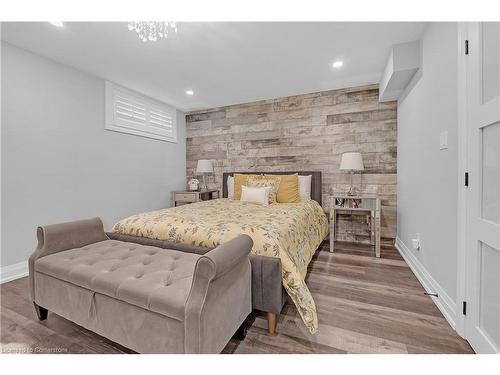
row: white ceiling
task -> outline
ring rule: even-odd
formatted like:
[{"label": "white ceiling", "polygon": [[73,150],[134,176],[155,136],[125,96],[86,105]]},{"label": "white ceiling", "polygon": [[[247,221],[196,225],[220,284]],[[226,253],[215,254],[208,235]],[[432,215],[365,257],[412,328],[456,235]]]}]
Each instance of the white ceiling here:
[{"label": "white ceiling", "polygon": [[[392,44],[419,39],[426,23],[338,23],[178,23],[178,33],[166,40],[144,43],[132,32],[128,31],[126,23],[109,22],[65,23],[63,28],[57,28],[48,23],[25,22],[13,23],[3,22],[1,35],[3,40],[52,59],[144,93],[173,105],[185,111],[253,101],[377,82],[381,75]],[[334,60],[343,60],[344,66],[335,70],[331,65]],[[190,97],[185,94],[186,89],[194,89],[195,95]]]}]

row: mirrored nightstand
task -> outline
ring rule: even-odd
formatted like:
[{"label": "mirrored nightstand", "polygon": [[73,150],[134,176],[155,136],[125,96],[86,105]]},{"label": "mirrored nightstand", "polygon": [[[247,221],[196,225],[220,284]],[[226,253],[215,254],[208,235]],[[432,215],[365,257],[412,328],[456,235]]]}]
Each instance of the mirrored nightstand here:
[{"label": "mirrored nightstand", "polygon": [[334,252],[335,246],[335,237],[337,221],[337,214],[341,213],[346,214],[365,214],[369,216],[369,222],[371,237],[371,243],[374,247],[376,257],[380,257],[380,244],[381,222],[381,205],[380,198],[376,196],[370,195],[346,196],[348,195],[332,195],[330,198],[330,252]]}]

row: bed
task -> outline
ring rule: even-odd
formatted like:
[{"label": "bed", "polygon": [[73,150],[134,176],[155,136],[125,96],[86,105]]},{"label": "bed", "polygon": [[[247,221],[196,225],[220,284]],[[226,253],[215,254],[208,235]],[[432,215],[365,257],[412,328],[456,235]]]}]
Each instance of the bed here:
[{"label": "bed", "polygon": [[[315,303],[305,283],[307,267],[314,253],[328,233],[328,221],[321,207],[321,172],[298,172],[302,175],[312,175],[311,200],[298,203],[280,203],[264,207],[250,203],[227,199],[227,179],[232,173],[223,173],[223,198],[133,215],[118,222],[109,236],[116,239],[149,244],[164,247],[172,247],[173,243],[178,250],[203,253],[229,240],[241,233],[249,234],[254,242],[251,258],[253,282],[253,308],[267,312],[268,316],[270,333],[274,333],[276,317],[280,312],[285,300],[283,288],[295,304],[304,323],[311,333],[317,332],[318,324]],[[282,172],[273,174],[288,174],[297,172]]]}]

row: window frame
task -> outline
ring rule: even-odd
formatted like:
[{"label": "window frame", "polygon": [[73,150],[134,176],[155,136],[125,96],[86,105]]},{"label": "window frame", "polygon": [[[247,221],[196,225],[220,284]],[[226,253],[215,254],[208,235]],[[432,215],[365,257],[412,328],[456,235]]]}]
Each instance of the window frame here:
[{"label": "window frame", "polygon": [[[111,131],[154,139],[172,143],[178,143],[177,130],[177,114],[176,108],[166,103],[162,102],[140,93],[108,81],[105,81],[105,129]],[[116,95],[119,93],[126,97],[132,97],[144,103],[146,120],[144,125],[131,121],[127,126],[120,124],[118,119],[115,118],[115,113]],[[149,130],[151,117],[151,107],[154,107],[154,109],[163,111],[169,114],[172,119],[172,131],[168,134],[159,134],[159,131],[153,132]]]}]

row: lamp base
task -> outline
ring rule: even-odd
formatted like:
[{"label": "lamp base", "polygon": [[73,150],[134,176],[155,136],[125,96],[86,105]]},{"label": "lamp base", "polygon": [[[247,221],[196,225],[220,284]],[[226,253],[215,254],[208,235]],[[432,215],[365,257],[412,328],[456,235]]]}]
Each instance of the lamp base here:
[{"label": "lamp base", "polygon": [[206,182],[206,176],[207,175],[203,174],[203,185],[200,190],[201,192],[206,191],[208,191],[208,188]]},{"label": "lamp base", "polygon": [[356,196],[358,195],[357,190],[353,185],[352,180],[353,176],[353,172],[351,170],[350,175],[350,184],[349,191],[347,193],[348,196]]}]

